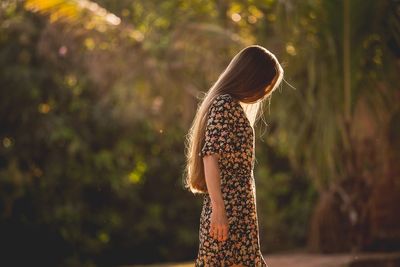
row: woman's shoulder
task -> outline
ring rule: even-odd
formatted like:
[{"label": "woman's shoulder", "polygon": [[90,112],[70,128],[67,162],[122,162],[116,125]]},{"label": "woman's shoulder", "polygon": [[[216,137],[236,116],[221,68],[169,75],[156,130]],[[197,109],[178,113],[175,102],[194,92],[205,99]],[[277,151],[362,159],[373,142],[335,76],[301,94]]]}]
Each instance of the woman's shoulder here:
[{"label": "woman's shoulder", "polygon": [[222,107],[231,108],[232,106],[233,99],[231,95],[226,93],[227,94],[221,94],[215,97],[213,102],[213,106]]},{"label": "woman's shoulder", "polygon": [[217,96],[216,96],[212,102],[210,110],[213,115],[216,115],[217,113],[222,114],[224,114],[224,116],[229,116],[230,118],[235,117],[237,117],[239,113],[237,105],[239,103],[235,103],[235,99],[229,94],[221,94]]},{"label": "woman's shoulder", "polygon": [[224,93],[226,94],[221,94],[216,97],[217,98],[227,100],[231,100],[233,99],[231,95],[228,93]]}]

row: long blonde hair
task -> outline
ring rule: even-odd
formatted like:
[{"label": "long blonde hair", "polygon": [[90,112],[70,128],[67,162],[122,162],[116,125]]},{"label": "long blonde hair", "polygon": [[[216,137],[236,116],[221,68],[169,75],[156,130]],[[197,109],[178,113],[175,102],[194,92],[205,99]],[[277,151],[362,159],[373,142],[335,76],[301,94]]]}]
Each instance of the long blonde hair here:
[{"label": "long blonde hair", "polygon": [[265,48],[259,45],[251,45],[244,48],[237,54],[233,58],[227,67],[220,75],[214,84],[200,100],[193,122],[186,137],[185,144],[185,151],[186,163],[184,173],[184,187],[193,193],[207,193],[203,162],[199,154],[204,143],[208,109],[215,98],[220,95],[225,94],[230,94],[233,98],[237,99],[242,106],[252,126],[254,126],[258,116],[261,104],[279,85],[283,77],[283,70],[275,56]]}]

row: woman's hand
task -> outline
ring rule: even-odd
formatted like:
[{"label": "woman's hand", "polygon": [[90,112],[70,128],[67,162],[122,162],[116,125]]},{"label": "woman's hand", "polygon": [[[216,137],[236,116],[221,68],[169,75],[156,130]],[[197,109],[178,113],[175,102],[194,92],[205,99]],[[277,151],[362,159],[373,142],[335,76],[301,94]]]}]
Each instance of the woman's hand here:
[{"label": "woman's hand", "polygon": [[219,241],[224,241],[227,239],[229,226],[228,219],[226,213],[225,207],[223,205],[221,206],[213,206],[211,215],[210,232],[211,237],[218,240]]}]

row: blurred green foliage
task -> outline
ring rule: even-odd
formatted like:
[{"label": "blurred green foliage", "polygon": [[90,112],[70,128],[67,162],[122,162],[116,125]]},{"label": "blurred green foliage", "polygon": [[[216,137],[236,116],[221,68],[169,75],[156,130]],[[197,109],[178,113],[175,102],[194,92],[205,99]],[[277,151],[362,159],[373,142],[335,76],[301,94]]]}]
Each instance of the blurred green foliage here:
[{"label": "blurred green foliage", "polygon": [[[339,1],[285,1],[129,1],[94,1],[33,0],[27,1],[5,0],[0,5],[0,243],[5,256],[0,261],[12,260],[17,265],[60,266],[113,266],[126,264],[193,259],[197,253],[199,219],[202,199],[184,191],[181,183],[184,160],[184,138],[194,114],[200,92],[206,91],[235,53],[246,44],[259,43],[271,49],[285,66],[286,79],[298,89],[293,91],[285,82],[273,98],[270,113],[265,110],[269,121],[268,134],[259,129],[261,136],[257,140],[257,162],[255,171],[262,252],[301,247],[306,243],[311,213],[318,195],[340,176],[342,153],[336,149],[341,137],[340,123],[342,114],[341,69],[340,51],[341,19],[336,17],[342,7]],[[365,73],[373,88],[385,73],[390,81],[393,68],[387,58],[386,48],[396,51],[397,40],[390,27],[379,36],[382,25],[376,22],[386,15],[388,1],[382,1],[377,12],[362,9],[354,21],[363,21],[362,14],[378,14],[369,21],[375,26],[373,32],[360,32],[352,42],[366,47],[365,53],[358,53],[352,68],[356,82],[353,94],[358,96]],[[384,84],[381,94],[391,100],[399,99],[387,94]],[[393,114],[399,108],[392,102],[393,108],[387,114]]]}]

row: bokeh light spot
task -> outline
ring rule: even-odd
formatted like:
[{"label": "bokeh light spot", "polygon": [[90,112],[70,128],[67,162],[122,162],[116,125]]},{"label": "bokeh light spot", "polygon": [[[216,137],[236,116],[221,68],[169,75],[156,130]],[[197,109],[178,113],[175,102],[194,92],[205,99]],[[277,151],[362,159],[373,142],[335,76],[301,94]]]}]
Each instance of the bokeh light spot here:
[{"label": "bokeh light spot", "polygon": [[241,15],[237,13],[233,13],[231,16],[231,19],[235,22],[239,22],[241,19]]},{"label": "bokeh light spot", "polygon": [[7,137],[5,137],[2,142],[4,147],[7,148],[11,147],[12,143],[12,142],[11,138]]},{"label": "bokeh light spot", "polygon": [[41,103],[40,105],[39,103],[38,110],[39,112],[43,114],[46,114],[50,112],[51,108],[49,104],[45,103]]},{"label": "bokeh light spot", "polygon": [[286,51],[289,55],[294,56],[297,54],[296,49],[292,43],[290,42],[286,44]]}]

